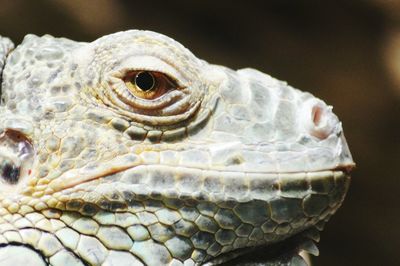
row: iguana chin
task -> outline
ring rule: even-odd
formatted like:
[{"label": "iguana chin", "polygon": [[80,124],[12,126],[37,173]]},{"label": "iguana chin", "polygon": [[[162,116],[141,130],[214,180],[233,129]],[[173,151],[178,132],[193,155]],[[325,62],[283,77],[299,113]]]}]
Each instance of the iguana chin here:
[{"label": "iguana chin", "polygon": [[[317,255],[318,251],[311,240],[319,240],[318,231],[341,205],[349,185],[349,173],[354,164],[344,137],[341,124],[328,105],[308,93],[302,92],[257,70],[248,68],[235,71],[225,67],[210,64],[197,58],[179,43],[163,35],[148,31],[131,30],[102,37],[91,43],[76,42],[63,38],[29,35],[14,49],[10,39],[0,37],[1,101],[0,118],[0,265],[214,265],[225,262],[229,265],[305,265],[305,261],[298,255],[301,249]],[[257,259],[245,254],[254,250],[263,254]],[[245,261],[233,258],[244,255]]]}]

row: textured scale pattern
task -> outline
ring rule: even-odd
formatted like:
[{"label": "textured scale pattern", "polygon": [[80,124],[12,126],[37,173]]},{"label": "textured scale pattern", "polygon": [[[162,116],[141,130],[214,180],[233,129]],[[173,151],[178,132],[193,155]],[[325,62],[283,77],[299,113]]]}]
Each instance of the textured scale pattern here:
[{"label": "textured scale pattern", "polygon": [[[0,119],[0,176],[0,259],[9,265],[27,264],[34,265],[213,265],[227,261],[256,247],[285,243],[288,238],[322,227],[341,205],[349,184],[349,171],[354,165],[338,119],[324,102],[254,69],[233,70],[197,59],[191,52],[170,38],[153,32],[132,30],[105,36],[91,43],[81,43],[62,38],[28,35],[14,50],[10,40],[0,37],[0,68],[2,72]],[[153,71],[169,76],[178,86],[153,100],[143,99],[128,92],[122,78],[131,71]],[[297,249],[317,253],[312,246],[303,245]],[[293,265],[303,265],[302,257],[293,257]]]}]

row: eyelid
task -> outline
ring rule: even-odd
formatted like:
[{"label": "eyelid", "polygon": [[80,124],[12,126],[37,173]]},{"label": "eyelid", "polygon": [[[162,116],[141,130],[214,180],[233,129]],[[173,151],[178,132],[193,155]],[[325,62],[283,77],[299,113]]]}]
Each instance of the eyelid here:
[{"label": "eyelid", "polygon": [[155,86],[157,86],[157,82],[164,80],[170,85],[173,86],[170,88],[179,89],[186,88],[184,87],[179,85],[179,80],[177,80],[170,76],[164,73],[156,71],[149,70],[145,70],[139,69],[141,70],[134,70],[126,73],[121,79],[125,81],[124,82],[131,80],[133,82],[135,82],[135,76],[140,73],[145,72],[149,72],[153,77],[155,82]]},{"label": "eyelid", "polygon": [[177,87],[182,88],[188,87],[187,79],[184,74],[179,71],[171,65],[161,59],[151,56],[132,56],[127,59],[121,63],[118,70],[111,74],[115,77],[122,79],[131,72],[138,71],[142,71],[157,72],[165,74],[169,78],[176,83]]},{"label": "eyelid", "polygon": [[176,84],[176,82],[169,77],[163,73],[151,71],[146,71],[144,72],[150,73],[154,81],[153,88],[148,90],[142,90],[136,83],[136,78],[139,73],[143,73],[144,71],[134,71],[128,73],[123,79],[125,85],[129,92],[135,96],[142,99],[153,100],[157,99],[167,94],[172,90],[178,90],[181,88]]}]

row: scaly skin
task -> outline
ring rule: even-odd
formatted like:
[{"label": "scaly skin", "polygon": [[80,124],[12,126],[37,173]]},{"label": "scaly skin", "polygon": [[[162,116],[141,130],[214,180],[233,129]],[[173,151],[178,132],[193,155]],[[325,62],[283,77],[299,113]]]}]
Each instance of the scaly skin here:
[{"label": "scaly skin", "polygon": [[[0,121],[0,176],[0,259],[3,265],[187,265],[218,264],[258,246],[272,247],[278,244],[283,248],[290,237],[322,225],[341,205],[349,184],[349,171],[354,165],[342,131],[341,123],[324,102],[256,70],[246,69],[235,71],[200,60],[180,44],[169,38],[153,32],[132,30],[105,36],[91,43],[80,43],[61,38],[26,36],[23,43],[11,52],[12,44],[5,38],[0,39],[0,67],[7,56],[2,75]],[[156,77],[156,87],[147,91],[142,90],[127,78],[144,70]]]}]

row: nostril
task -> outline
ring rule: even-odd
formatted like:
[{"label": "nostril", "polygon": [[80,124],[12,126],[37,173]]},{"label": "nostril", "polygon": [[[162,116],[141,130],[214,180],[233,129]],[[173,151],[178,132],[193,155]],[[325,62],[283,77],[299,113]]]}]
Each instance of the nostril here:
[{"label": "nostril", "polygon": [[318,127],[321,121],[323,111],[321,107],[319,106],[314,106],[312,109],[312,120],[314,124],[314,125]]},{"label": "nostril", "polygon": [[328,137],[332,133],[339,123],[338,118],[333,114],[331,106],[327,106],[323,101],[313,98],[305,102],[303,110],[303,122],[305,127],[309,134],[320,139],[324,139]]}]

